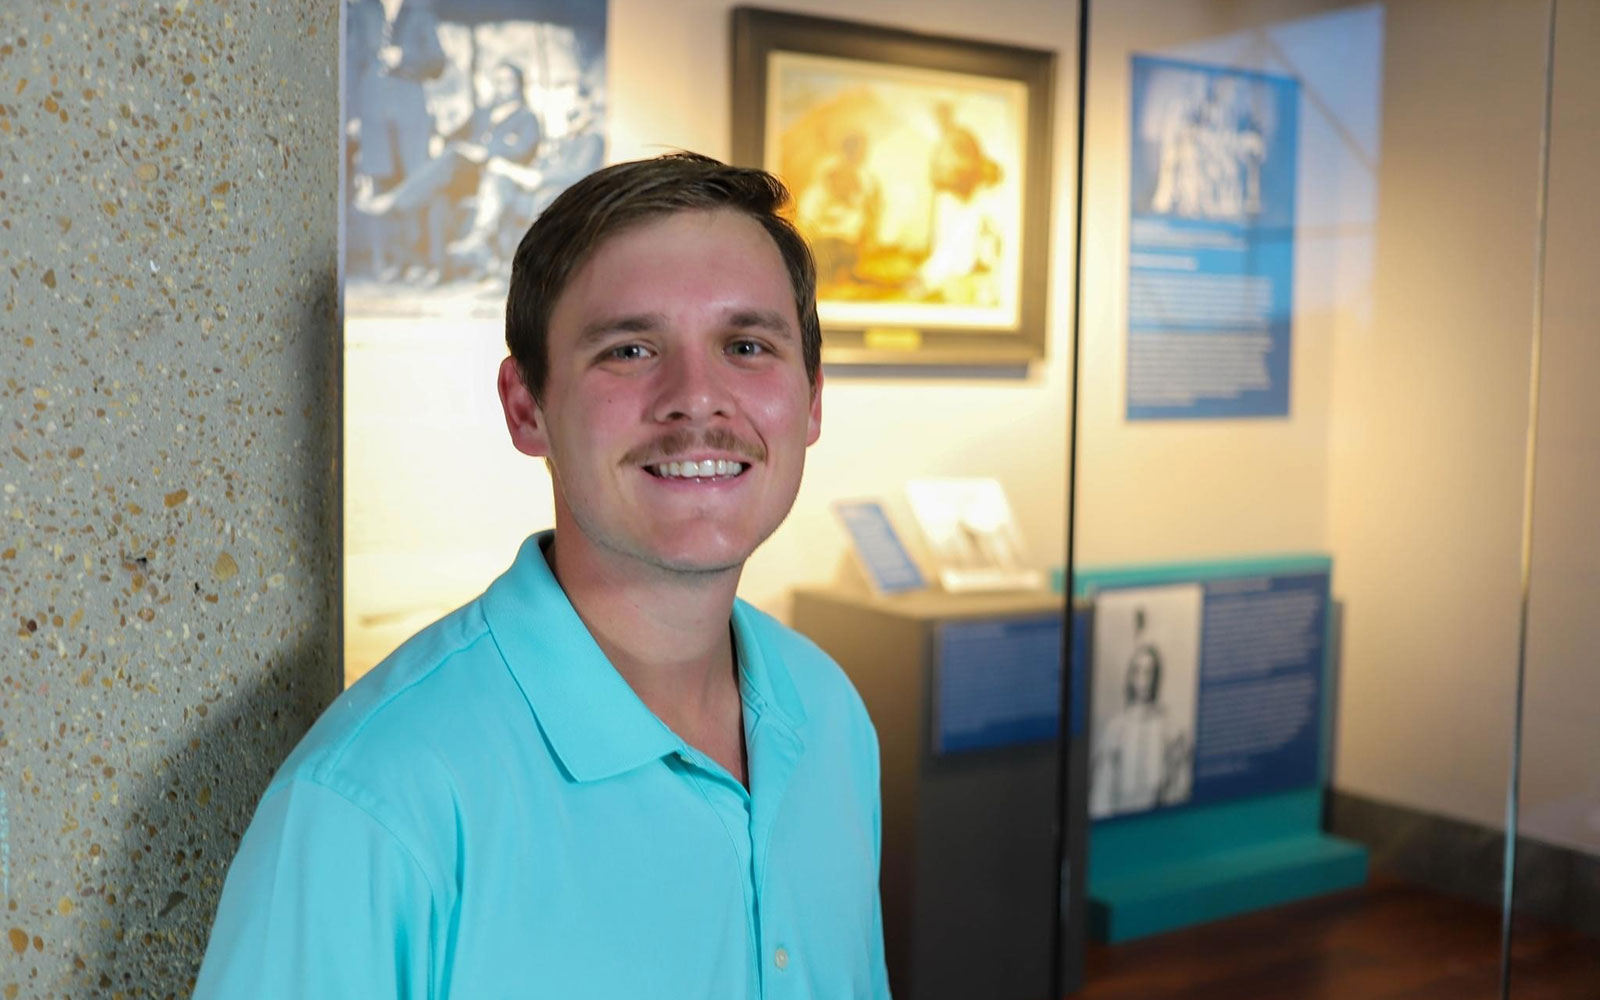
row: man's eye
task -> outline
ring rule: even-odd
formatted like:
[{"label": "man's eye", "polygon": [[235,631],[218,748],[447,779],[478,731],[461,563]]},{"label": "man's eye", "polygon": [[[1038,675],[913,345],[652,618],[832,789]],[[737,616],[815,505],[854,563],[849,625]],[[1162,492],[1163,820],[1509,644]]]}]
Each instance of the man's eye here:
[{"label": "man's eye", "polygon": [[624,360],[639,360],[647,357],[649,352],[647,348],[640,344],[623,344],[609,349],[606,353],[607,359]]},{"label": "man's eye", "polygon": [[750,340],[740,340],[731,344],[728,350],[733,355],[745,357],[752,357],[767,353],[766,347],[758,342]]}]

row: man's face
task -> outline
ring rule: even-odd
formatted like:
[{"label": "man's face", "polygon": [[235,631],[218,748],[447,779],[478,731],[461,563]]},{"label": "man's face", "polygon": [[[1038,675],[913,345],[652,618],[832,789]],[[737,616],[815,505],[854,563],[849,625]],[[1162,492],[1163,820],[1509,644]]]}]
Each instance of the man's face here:
[{"label": "man's face", "polygon": [[1132,690],[1134,703],[1139,704],[1151,703],[1155,700],[1156,668],[1154,654],[1147,648],[1141,648],[1135,653],[1128,666],[1129,676],[1129,685]]},{"label": "man's face", "polygon": [[514,442],[526,453],[550,458],[555,482],[558,537],[563,554],[576,542],[608,561],[680,573],[737,569],[786,516],[798,491],[806,449],[820,433],[820,396],[807,381],[793,291],[780,252],[759,222],[739,212],[719,210],[675,213],[634,226],[608,238],[573,277],[555,304],[548,326],[548,374],[542,406],[533,403],[510,366],[502,370],[501,392]]},{"label": "man's face", "polygon": [[491,77],[494,99],[496,103],[501,103],[515,100],[519,101],[523,98],[520,82],[515,71],[506,66],[498,66],[493,72]]}]

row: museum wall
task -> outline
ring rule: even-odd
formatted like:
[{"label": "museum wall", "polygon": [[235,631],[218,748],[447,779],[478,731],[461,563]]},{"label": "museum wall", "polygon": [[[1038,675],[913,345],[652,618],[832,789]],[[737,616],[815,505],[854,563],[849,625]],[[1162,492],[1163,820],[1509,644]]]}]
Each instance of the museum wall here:
[{"label": "museum wall", "polygon": [[[1337,784],[1343,790],[1493,827],[1502,827],[1510,761],[1518,640],[1519,573],[1534,293],[1539,130],[1544,80],[1545,4],[1391,4],[1388,10],[1391,56],[1385,63],[1384,146],[1374,336],[1336,358],[1332,544],[1337,557],[1336,589],[1347,602]],[[1600,808],[1600,759],[1592,733],[1593,669],[1577,604],[1600,556],[1592,542],[1593,454],[1582,450],[1596,423],[1596,401],[1570,381],[1596,362],[1592,342],[1593,290],[1584,274],[1598,229],[1584,177],[1592,177],[1597,152],[1593,116],[1600,74],[1580,56],[1597,38],[1592,14],[1562,26],[1552,159],[1537,539],[1525,723],[1527,834],[1594,850],[1600,830],[1579,831],[1578,814]]]},{"label": "museum wall", "polygon": [[[1241,16],[1212,3],[1139,3],[1096,3],[1091,38],[1086,177],[1083,375],[1077,494],[1077,563],[1084,567],[1319,551],[1326,547],[1327,465],[1325,456],[1329,406],[1329,356],[1340,316],[1334,309],[1295,314],[1290,415],[1287,419],[1162,421],[1128,421],[1125,416],[1129,185],[1129,59],[1136,53],[1239,62],[1240,52],[1195,51],[1213,39],[1254,38],[1253,25],[1271,23],[1267,18]],[[1299,252],[1294,277],[1297,300],[1326,275]]]},{"label": "museum wall", "polygon": [[1591,55],[1600,48],[1600,4],[1562,3],[1559,16],[1552,128],[1552,151],[1532,569],[1522,765],[1522,831],[1539,839],[1600,855],[1600,740],[1595,736],[1600,713],[1600,615],[1600,531],[1595,530],[1600,504],[1600,410],[1594,390],[1600,383],[1600,340],[1595,321],[1600,315],[1600,286],[1595,280],[1595,246],[1600,237],[1600,201],[1594,197],[1594,181],[1600,174],[1600,77]]},{"label": "museum wall", "polygon": [[1335,360],[1335,424],[1330,450],[1335,591],[1345,603],[1336,784],[1343,790],[1493,827],[1502,826],[1509,769],[1518,642],[1519,570],[1535,263],[1534,252],[1544,57],[1543,3],[1407,3],[1388,6],[1376,271],[1371,336],[1345,342]]},{"label": "museum wall", "polygon": [[187,996],[233,849],[271,772],[338,688],[338,327],[336,314],[338,5],[304,0],[258,6],[121,3],[0,4],[0,425],[0,578],[8,619],[0,651],[0,987],[4,998]]}]

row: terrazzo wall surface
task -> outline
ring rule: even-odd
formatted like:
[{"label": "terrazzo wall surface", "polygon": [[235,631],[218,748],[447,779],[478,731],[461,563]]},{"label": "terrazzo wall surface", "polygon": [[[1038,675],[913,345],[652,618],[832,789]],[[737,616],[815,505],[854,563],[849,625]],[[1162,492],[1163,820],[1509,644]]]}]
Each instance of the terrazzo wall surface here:
[{"label": "terrazzo wall surface", "polygon": [[229,859],[270,772],[338,688],[337,637],[337,3],[320,0],[260,2],[6,0],[0,7],[0,577],[5,607],[0,659],[0,998],[187,996]]}]

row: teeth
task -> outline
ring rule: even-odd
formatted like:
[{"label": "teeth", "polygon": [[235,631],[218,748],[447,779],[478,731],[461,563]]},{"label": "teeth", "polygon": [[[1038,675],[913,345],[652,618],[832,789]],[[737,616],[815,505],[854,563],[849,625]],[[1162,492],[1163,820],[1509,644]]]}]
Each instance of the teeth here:
[{"label": "teeth", "polygon": [[732,476],[740,474],[743,469],[742,463],[735,461],[706,459],[698,462],[692,461],[663,463],[655,467],[658,474],[664,478],[707,478]]}]

